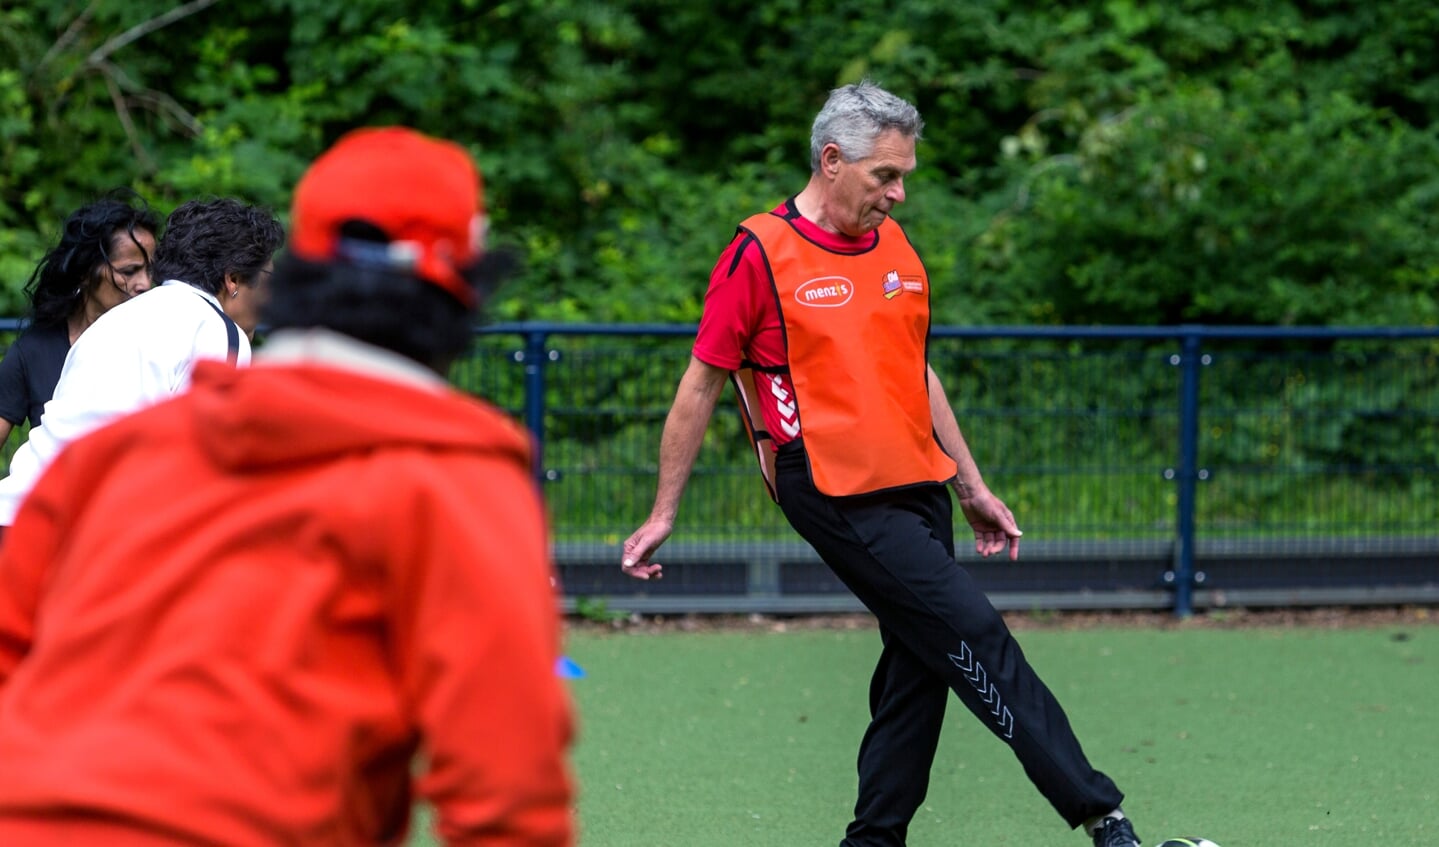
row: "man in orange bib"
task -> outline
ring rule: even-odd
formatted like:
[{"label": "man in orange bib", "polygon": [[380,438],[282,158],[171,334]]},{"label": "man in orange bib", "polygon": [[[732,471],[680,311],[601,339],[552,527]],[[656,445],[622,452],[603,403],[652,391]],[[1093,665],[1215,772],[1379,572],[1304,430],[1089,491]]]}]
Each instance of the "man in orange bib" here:
[{"label": "man in orange bib", "polygon": [[1110,779],[1090,766],[1059,704],[1029,665],[1003,620],[955,556],[951,485],[983,557],[1004,552],[1016,560],[1021,534],[1008,507],[986,487],[927,355],[930,286],[924,266],[890,211],[905,199],[904,178],[913,171],[922,122],[915,107],[867,81],[835,90],[814,121],[811,138],[811,178],[805,189],[773,210],[745,220],[713,270],[693,354],[663,429],[656,500],[649,518],[624,544],[622,568],[636,579],[659,578],[663,567],[651,558],[672,531],[678,504],[724,382],[735,382],[767,484],[789,521],[876,617],[884,645],[870,689],[871,722],[860,745],[857,809],[840,847],[904,845],[908,825],[925,796],[950,690],[1014,752],[1032,781],[1071,827],[1083,826],[1097,847],[1137,847],[1139,842],[1119,806],[1123,796]]}]

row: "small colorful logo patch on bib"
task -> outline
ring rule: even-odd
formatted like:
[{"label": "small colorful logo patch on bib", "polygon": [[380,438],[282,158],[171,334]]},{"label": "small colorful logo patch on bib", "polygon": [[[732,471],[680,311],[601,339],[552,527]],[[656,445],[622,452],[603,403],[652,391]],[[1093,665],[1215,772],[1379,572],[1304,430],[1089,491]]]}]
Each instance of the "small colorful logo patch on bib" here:
[{"label": "small colorful logo patch on bib", "polygon": [[883,282],[883,294],[886,299],[892,299],[898,295],[904,290],[902,282],[897,270],[891,270],[884,275]]}]

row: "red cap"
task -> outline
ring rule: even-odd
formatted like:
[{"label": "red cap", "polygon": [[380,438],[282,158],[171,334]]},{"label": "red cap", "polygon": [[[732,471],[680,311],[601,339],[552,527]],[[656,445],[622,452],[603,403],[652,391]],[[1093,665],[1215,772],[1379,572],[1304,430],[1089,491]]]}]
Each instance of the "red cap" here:
[{"label": "red cap", "polygon": [[[467,306],[473,306],[477,295],[462,273],[481,256],[483,235],[483,189],[479,171],[470,156],[461,146],[400,127],[356,129],[343,136],[311,165],[295,189],[291,218],[290,251],[301,259],[320,262],[336,260],[352,246],[363,253],[363,260],[403,269],[443,288]],[[341,242],[340,226],[348,221],[362,221],[383,230],[391,243]]]}]

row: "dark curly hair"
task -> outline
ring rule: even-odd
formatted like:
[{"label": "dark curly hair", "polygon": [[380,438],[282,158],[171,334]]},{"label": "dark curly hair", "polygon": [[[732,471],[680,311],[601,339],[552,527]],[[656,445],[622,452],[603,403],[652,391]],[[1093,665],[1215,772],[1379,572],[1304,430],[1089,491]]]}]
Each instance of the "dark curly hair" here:
[{"label": "dark curly hair", "polygon": [[270,209],[245,204],[233,198],[186,201],[167,217],[164,235],[158,243],[151,276],[157,284],[171,279],[180,280],[214,294],[221,292],[227,274],[235,275],[247,284],[253,284],[256,277],[284,242],[284,229]]},{"label": "dark curly hair", "polygon": [[[476,313],[440,287],[401,270],[357,261],[313,262],[286,255],[278,261],[261,317],[267,330],[322,327],[403,355],[441,374],[473,343]],[[464,274],[481,298],[489,294],[511,271],[519,259],[512,253],[502,250],[488,252]],[[341,229],[342,237],[380,243],[388,240],[378,229],[353,221]]]},{"label": "dark curly hair", "polygon": [[29,299],[32,325],[43,327],[61,326],[84,304],[86,293],[99,278],[94,271],[110,264],[110,252],[118,237],[127,237],[140,244],[135,232],[142,230],[159,236],[159,219],[138,194],[127,189],[117,189],[71,213],[63,223],[59,241],[39,261],[23,289]]}]

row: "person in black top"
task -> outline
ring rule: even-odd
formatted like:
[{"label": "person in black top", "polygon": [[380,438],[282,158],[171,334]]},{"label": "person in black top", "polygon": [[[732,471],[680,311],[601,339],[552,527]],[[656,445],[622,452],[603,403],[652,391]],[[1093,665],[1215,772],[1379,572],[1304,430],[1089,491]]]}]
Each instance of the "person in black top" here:
[{"label": "person in black top", "polygon": [[159,229],[159,219],[134,192],[119,190],[76,210],[65,221],[58,242],[41,258],[24,289],[30,301],[29,324],[0,360],[0,444],[27,418],[32,426],[39,424],[45,403],[51,398],[69,349],[79,335],[104,312],[151,287],[150,266]]}]

